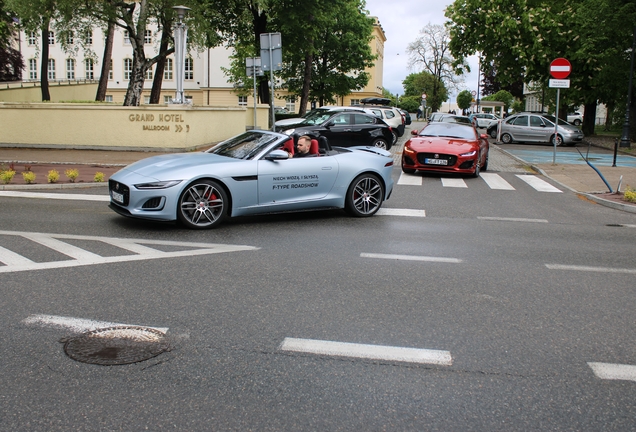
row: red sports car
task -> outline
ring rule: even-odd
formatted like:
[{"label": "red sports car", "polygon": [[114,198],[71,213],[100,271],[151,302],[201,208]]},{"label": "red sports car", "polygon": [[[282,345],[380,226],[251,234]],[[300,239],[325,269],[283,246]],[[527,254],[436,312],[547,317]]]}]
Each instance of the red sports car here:
[{"label": "red sports car", "polygon": [[420,131],[415,130],[411,132],[413,136],[405,143],[402,158],[402,171],[411,174],[418,170],[437,172],[467,174],[477,177],[481,170],[486,170],[488,165],[489,142],[486,134],[479,134],[474,126],[468,124],[436,122],[429,124]]}]

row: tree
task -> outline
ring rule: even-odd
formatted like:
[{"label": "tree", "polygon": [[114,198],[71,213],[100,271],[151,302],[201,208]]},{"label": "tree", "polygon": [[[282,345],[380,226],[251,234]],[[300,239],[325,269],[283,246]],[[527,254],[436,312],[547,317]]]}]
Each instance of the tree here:
[{"label": "tree", "polygon": [[3,0],[0,0],[0,81],[12,81],[21,80],[24,63],[20,52],[12,47],[13,43],[16,39],[16,28],[14,20],[14,14],[6,8]]},{"label": "tree", "polygon": [[407,52],[409,55],[409,66],[421,68],[433,77],[433,87],[427,92],[429,105],[432,106],[433,110],[437,110],[448,97],[441,98],[440,93],[443,85],[457,90],[463,84],[463,80],[455,73],[454,65],[457,64],[469,71],[469,66],[463,61],[458,63],[451,54],[449,46],[450,41],[450,37],[448,32],[444,26],[429,23],[419,31],[421,36],[407,46]]},{"label": "tree", "polygon": [[405,96],[412,96],[421,99],[422,94],[427,94],[427,105],[434,111],[438,111],[444,101],[448,99],[449,95],[445,83],[437,80],[435,76],[423,70],[422,72],[409,74],[402,83],[405,91]]},{"label": "tree", "polygon": [[493,95],[486,96],[481,100],[488,101],[498,101],[504,103],[504,112],[507,112],[512,105],[514,99],[513,95],[509,92],[505,90],[501,90]]},{"label": "tree", "polygon": [[472,100],[472,95],[470,91],[468,90],[464,90],[459,93],[458,94],[456,99],[458,107],[459,108],[463,110],[465,110],[469,108],[471,104]]}]

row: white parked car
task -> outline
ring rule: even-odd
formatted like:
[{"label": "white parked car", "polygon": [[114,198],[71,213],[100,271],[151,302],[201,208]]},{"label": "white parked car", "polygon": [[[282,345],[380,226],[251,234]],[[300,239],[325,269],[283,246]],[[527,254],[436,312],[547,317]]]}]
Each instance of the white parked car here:
[{"label": "white parked car", "polygon": [[496,115],[489,113],[475,113],[468,116],[472,119],[476,119],[476,126],[479,128],[487,128],[493,124],[497,123],[499,119]]},{"label": "white parked car", "polygon": [[579,126],[581,125],[583,120],[583,116],[579,112],[575,112],[567,115],[567,121],[570,123],[574,124],[575,126]]}]

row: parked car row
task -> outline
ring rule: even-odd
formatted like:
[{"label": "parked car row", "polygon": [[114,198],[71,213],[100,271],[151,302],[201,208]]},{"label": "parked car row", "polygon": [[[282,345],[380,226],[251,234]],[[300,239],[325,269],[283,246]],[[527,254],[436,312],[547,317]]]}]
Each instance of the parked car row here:
[{"label": "parked car row", "polygon": [[[549,115],[544,115],[533,113],[518,113],[507,118],[501,122],[500,138],[503,143],[507,144],[515,142],[529,142],[550,143],[558,145],[566,145],[570,146],[582,141],[584,134],[578,127],[558,118],[557,132],[555,136],[555,127],[556,117]],[[488,127],[487,134],[493,138],[497,138],[498,128],[498,122]]]}]

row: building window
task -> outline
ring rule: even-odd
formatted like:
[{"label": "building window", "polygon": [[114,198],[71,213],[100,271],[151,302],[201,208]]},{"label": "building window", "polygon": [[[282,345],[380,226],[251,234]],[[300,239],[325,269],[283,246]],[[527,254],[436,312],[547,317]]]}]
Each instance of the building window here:
[{"label": "building window", "polygon": [[54,45],[55,43],[55,39],[54,32],[49,31],[49,37],[48,35],[49,45]]},{"label": "building window", "polygon": [[152,31],[150,30],[145,30],[144,37],[144,44],[151,44],[152,42]]},{"label": "building window", "polygon": [[150,104],[150,96],[148,95],[149,96],[144,96],[144,104]]},{"label": "building window", "polygon": [[165,104],[169,104],[171,103],[173,99],[172,96],[166,95],[164,97],[164,102]]},{"label": "building window", "polygon": [[173,78],[173,59],[171,58],[167,58],[165,63],[164,72],[164,80],[172,80]]},{"label": "building window", "polygon": [[288,110],[288,111],[293,113],[296,112],[295,103],[295,97],[290,97],[286,99],[286,103],[285,105]]},{"label": "building window", "polygon": [[129,32],[128,30],[124,30],[124,44],[129,45],[130,45],[130,37]]},{"label": "building window", "polygon": [[113,64],[112,57],[109,61],[109,66],[108,79],[111,80],[113,79]]},{"label": "building window", "polygon": [[36,44],[37,42],[37,37],[35,32],[31,31],[29,34],[28,40],[28,44],[31,46]]},{"label": "building window", "polygon": [[55,60],[53,59],[49,59],[48,62],[48,80],[54,80],[56,79]]},{"label": "building window", "polygon": [[75,79],[75,60],[73,59],[67,59],[66,62],[66,77],[69,81]]},{"label": "building window", "polygon": [[128,58],[124,60],[124,80],[130,80],[132,76],[132,72],[133,68],[132,63],[132,59]]},{"label": "building window", "polygon": [[351,105],[353,106],[360,105],[360,99],[351,99]]},{"label": "building window", "polygon": [[192,80],[194,79],[193,74],[193,58],[189,57],[185,59],[185,70],[184,79],[187,80]]},{"label": "building window", "polygon": [[87,30],[85,34],[84,43],[88,46],[92,45],[93,41],[92,30]]},{"label": "building window", "polygon": [[105,95],[105,97],[104,101],[107,102],[113,102],[113,96],[111,95]]},{"label": "building window", "polygon": [[66,37],[66,44],[69,45],[73,45],[74,43],[74,35],[72,31],[68,33]]},{"label": "building window", "polygon": [[88,58],[84,60],[85,66],[85,78],[90,80],[94,79],[94,64],[93,59]]},{"label": "building window", "polygon": [[29,59],[29,79],[33,80],[37,80],[38,79],[37,72],[37,60],[35,59]]},{"label": "building window", "polygon": [[247,106],[248,101],[248,97],[246,96],[238,96],[238,105],[241,106]]},{"label": "building window", "polygon": [[152,66],[148,68],[145,73],[145,79],[148,80],[152,80],[153,78],[153,71]]}]

